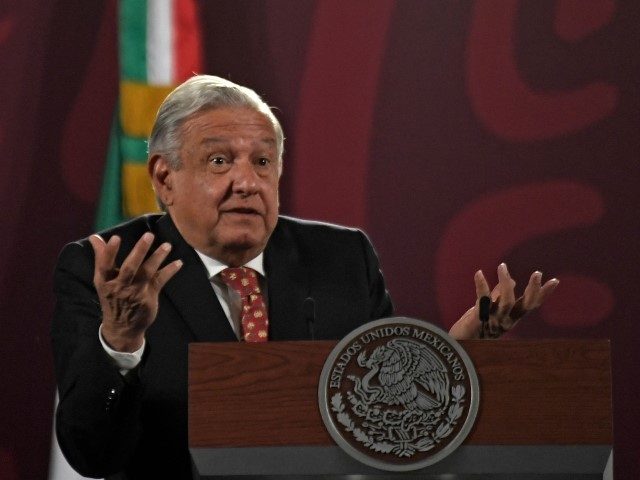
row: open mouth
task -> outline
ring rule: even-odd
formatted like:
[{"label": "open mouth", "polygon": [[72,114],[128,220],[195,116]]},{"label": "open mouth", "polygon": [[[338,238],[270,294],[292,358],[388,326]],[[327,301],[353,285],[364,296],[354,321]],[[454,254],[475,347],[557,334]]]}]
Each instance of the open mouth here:
[{"label": "open mouth", "polygon": [[244,215],[257,215],[261,214],[256,210],[251,208],[234,208],[232,209],[227,210],[223,213],[239,214]]}]

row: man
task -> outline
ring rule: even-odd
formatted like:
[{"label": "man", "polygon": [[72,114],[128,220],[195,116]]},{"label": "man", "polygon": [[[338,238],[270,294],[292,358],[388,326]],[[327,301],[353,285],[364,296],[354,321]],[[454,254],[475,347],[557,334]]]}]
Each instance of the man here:
[{"label": "man", "polygon": [[[62,450],[77,471],[90,476],[119,475],[126,478],[191,478],[187,440],[187,345],[195,341],[246,341],[306,339],[311,336],[304,305],[312,304],[314,339],[338,339],[368,320],[389,316],[394,312],[373,248],[362,231],[278,216],[278,185],[282,169],[283,133],[277,118],[255,92],[214,76],[195,76],[174,90],[161,106],[149,142],[148,168],[156,195],[166,214],[144,216],[63,248],[55,274],[56,308],[52,332],[60,401],[57,413],[57,433]],[[515,300],[513,283],[504,264],[499,267],[489,332],[496,335],[509,328],[521,315],[538,306],[557,284],[555,279],[542,286],[539,272],[533,274],[522,299]],[[451,330],[459,338],[477,337],[481,329],[476,306],[471,308]],[[478,298],[490,295],[489,287],[480,271],[475,276]]]}]

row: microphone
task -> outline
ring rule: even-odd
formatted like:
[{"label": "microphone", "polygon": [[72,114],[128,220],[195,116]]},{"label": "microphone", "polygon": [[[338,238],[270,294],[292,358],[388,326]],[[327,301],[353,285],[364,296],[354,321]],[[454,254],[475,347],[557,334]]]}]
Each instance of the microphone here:
[{"label": "microphone", "polygon": [[479,300],[479,318],[482,323],[481,327],[480,338],[484,338],[485,334],[485,327],[487,327],[490,315],[491,302],[491,298],[488,296],[482,296]]},{"label": "microphone", "polygon": [[315,322],[315,300],[311,297],[307,297],[303,303],[303,317],[307,323],[309,335],[311,340],[315,340],[314,324]]}]

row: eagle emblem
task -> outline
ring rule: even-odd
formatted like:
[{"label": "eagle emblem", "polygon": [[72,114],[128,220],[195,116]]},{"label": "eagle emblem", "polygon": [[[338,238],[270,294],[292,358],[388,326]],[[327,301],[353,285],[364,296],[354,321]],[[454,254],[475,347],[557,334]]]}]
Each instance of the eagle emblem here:
[{"label": "eagle emblem", "polygon": [[[369,451],[376,457],[392,458],[391,462],[411,462],[416,457],[422,466],[430,452],[441,451],[451,436],[455,437],[471,413],[474,418],[477,407],[477,394],[473,406],[468,394],[471,384],[467,375],[460,374],[460,356],[456,350],[443,341],[439,328],[437,337],[428,329],[429,337],[422,330],[426,322],[419,322],[420,329],[406,322],[412,319],[403,319],[405,323],[392,327],[380,327],[351,339],[323,372],[332,379],[325,395],[328,404],[322,418],[329,419],[342,437],[360,453]],[[456,365],[455,374],[451,365]]]}]

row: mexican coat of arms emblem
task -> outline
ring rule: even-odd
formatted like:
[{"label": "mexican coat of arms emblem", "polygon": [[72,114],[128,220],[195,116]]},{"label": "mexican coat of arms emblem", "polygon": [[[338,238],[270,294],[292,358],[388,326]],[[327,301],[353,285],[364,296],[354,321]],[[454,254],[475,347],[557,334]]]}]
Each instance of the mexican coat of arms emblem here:
[{"label": "mexican coat of arms emblem", "polygon": [[465,438],[473,425],[479,404],[479,389],[477,376],[469,357],[459,344],[444,331],[424,321],[399,317],[368,323],[352,332],[336,346],[325,363],[319,386],[319,404],[324,423],[337,444],[351,456],[368,465],[389,471],[405,471],[423,468],[440,460],[455,450]]}]

